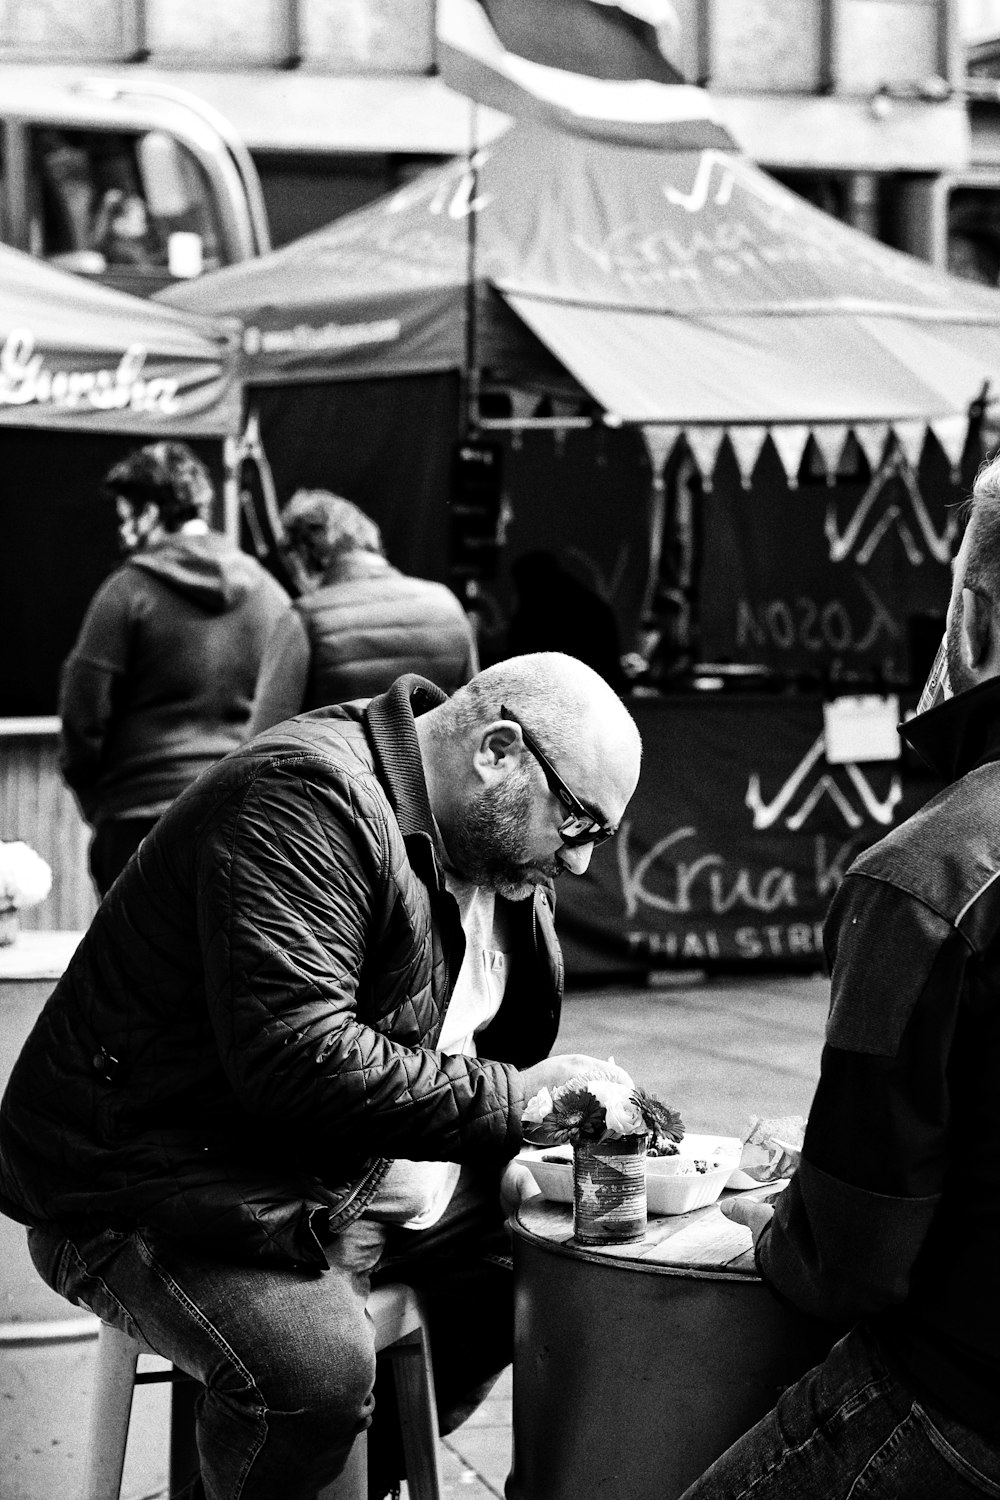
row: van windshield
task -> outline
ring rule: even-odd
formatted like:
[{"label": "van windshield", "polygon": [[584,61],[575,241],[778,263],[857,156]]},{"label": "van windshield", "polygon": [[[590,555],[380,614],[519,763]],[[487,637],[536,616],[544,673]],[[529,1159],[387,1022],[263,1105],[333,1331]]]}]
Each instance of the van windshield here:
[{"label": "van windshield", "polygon": [[146,292],[171,281],[197,276],[222,264],[219,220],[203,168],[184,145],[162,130],[131,133],[45,127],[30,130],[29,247],[32,253],[64,268]]}]

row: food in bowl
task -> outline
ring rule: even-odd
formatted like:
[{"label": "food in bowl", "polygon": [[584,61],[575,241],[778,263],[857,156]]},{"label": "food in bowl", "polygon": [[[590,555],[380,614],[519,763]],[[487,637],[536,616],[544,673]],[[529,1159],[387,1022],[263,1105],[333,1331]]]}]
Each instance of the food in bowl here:
[{"label": "food in bowl", "polygon": [[[689,1133],[682,1139],[678,1153],[667,1156],[646,1156],[647,1209],[652,1214],[680,1214],[714,1202],[722,1191],[730,1174],[739,1161],[741,1143],[738,1138]],[[571,1204],[573,1200],[572,1146],[566,1145],[543,1149],[523,1150],[517,1159],[529,1167],[541,1192],[551,1201]]]}]

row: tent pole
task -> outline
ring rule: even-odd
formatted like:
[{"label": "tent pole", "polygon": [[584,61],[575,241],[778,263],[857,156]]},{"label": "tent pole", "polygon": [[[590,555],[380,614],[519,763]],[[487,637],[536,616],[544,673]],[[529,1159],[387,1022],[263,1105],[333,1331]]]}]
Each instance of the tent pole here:
[{"label": "tent pole", "polygon": [[230,541],[238,545],[240,537],[239,444],[233,436],[227,436],[224,441],[223,458],[224,466],[223,489],[223,525],[224,533]]},{"label": "tent pole", "polygon": [[479,402],[477,273],[478,127],[478,105],[470,100],[468,165],[469,181],[466,221],[465,341],[463,379],[463,436],[467,437],[478,431],[478,414]]}]

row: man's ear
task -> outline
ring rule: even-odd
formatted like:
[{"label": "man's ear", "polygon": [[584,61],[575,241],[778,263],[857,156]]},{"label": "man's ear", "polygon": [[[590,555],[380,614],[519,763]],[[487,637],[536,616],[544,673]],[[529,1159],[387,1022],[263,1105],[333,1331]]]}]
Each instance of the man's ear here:
[{"label": "man's ear", "polygon": [[522,743],[519,731],[509,721],[496,721],[485,728],[474,756],[474,767],[483,781],[492,781],[508,775],[520,758]]},{"label": "man's ear", "polygon": [[1000,641],[992,603],[987,597],[965,586],[962,593],[961,647],[966,666],[971,670],[987,676],[1000,671],[1000,659],[997,654]]}]

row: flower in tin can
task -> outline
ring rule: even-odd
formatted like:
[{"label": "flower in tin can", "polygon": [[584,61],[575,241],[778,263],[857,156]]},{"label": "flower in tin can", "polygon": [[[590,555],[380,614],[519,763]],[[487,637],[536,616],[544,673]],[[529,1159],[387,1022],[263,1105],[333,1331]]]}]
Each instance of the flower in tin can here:
[{"label": "flower in tin can", "polygon": [[634,1096],[632,1087],[611,1080],[601,1079],[590,1079],[587,1086],[590,1092],[605,1108],[605,1135],[615,1138],[645,1135],[648,1128]]},{"label": "flower in tin can", "polygon": [[523,1112],[522,1120],[525,1124],[534,1125],[541,1125],[552,1112],[553,1108],[552,1096],[548,1088],[544,1087],[528,1101]]}]

